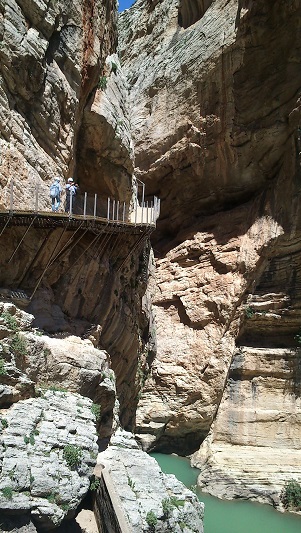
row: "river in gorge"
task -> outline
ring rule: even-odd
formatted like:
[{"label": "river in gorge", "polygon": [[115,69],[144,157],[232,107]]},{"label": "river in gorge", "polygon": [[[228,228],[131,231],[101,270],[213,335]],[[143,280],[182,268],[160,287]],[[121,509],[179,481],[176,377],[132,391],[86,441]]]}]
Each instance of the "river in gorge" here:
[{"label": "river in gorge", "polygon": [[[200,501],[205,502],[204,533],[301,533],[301,517],[295,516],[288,513],[281,513],[274,510],[272,506],[259,504],[252,502],[239,500],[231,501],[218,499],[200,491],[196,491]],[[163,472],[173,474],[189,488],[196,485],[199,470],[191,467],[188,459],[172,455],[168,455],[157,453],[149,454],[156,459]]]}]

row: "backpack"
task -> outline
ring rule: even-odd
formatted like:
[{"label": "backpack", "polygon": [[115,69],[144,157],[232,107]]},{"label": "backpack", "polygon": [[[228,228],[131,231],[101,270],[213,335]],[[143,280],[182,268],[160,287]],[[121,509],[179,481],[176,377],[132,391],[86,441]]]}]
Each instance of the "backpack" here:
[{"label": "backpack", "polygon": [[55,183],[53,183],[50,187],[50,196],[51,198],[55,198],[59,196],[60,191],[59,190],[59,186]]}]

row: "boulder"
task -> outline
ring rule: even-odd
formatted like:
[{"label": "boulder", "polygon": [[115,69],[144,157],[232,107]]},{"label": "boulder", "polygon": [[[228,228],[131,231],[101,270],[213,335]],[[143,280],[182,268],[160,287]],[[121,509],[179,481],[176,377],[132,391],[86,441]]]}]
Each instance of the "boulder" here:
[{"label": "boulder", "polygon": [[41,531],[48,531],[59,525],[64,518],[74,516],[76,509],[88,491],[98,451],[95,414],[91,411],[92,401],[77,394],[48,391],[42,397],[21,401],[1,414],[0,455],[1,472],[0,477],[0,503],[1,515],[30,513],[33,521]]}]

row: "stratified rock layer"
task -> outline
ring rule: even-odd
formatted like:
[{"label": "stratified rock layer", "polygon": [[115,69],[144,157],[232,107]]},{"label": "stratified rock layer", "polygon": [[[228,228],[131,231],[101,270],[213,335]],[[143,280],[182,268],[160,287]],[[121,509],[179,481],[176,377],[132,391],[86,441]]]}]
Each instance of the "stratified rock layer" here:
[{"label": "stratified rock layer", "polygon": [[[201,483],[216,493],[248,496],[261,491],[266,499],[275,500],[283,481],[293,474],[300,480],[298,447],[300,422],[297,416],[291,426],[289,419],[299,409],[298,378],[296,381],[295,336],[301,324],[300,245],[301,226],[300,207],[300,99],[300,21],[301,5],[299,0],[293,2],[235,1],[195,2],[193,8],[186,2],[137,0],[134,7],[122,14],[120,47],[123,65],[127,69],[132,107],[132,128],[136,154],[136,173],[162,201],[161,217],[154,240],[157,270],[150,283],[154,298],[158,353],[138,406],[137,431],[144,447],[186,453],[196,450],[212,427],[212,434],[205,443],[196,464],[208,463]],[[228,452],[233,440],[233,470],[226,479],[226,460],[218,464],[218,450]],[[264,302],[256,327],[250,329],[249,307],[254,305],[252,299]],[[241,488],[240,474],[244,467],[246,452],[253,462],[246,490]],[[267,464],[271,448],[275,452],[274,476],[269,476],[270,470],[260,476],[263,462]],[[284,472],[277,474],[277,454],[285,447],[287,451]],[[281,363],[270,364],[268,358],[282,350]],[[241,368],[242,376],[233,370],[241,352],[244,357]],[[243,398],[243,415],[239,410],[237,396]],[[266,436],[265,450],[256,445]],[[218,486],[218,471],[222,471],[220,492]],[[259,467],[255,467],[257,450]],[[244,372],[251,367],[247,379]],[[273,403],[276,412],[269,412]],[[248,442],[242,437],[251,434]]]}]

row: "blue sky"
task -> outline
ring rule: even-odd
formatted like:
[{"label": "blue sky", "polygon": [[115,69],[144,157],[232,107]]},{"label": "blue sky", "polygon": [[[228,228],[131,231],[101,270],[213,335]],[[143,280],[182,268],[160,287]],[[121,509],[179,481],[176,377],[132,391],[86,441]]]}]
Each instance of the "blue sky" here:
[{"label": "blue sky", "polygon": [[128,8],[133,4],[135,0],[119,0],[119,11],[123,11]]}]

